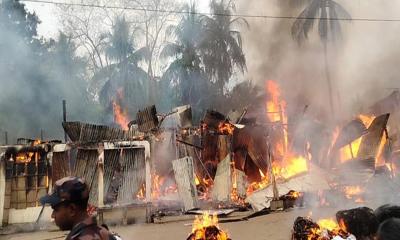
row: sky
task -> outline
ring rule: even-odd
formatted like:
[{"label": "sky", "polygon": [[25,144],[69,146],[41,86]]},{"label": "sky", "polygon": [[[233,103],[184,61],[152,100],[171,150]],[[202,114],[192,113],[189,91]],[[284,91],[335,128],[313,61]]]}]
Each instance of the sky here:
[{"label": "sky", "polygon": [[[49,37],[56,37],[60,27],[60,23],[56,14],[56,10],[53,4],[46,3],[24,2],[28,10],[37,14],[42,23],[39,25],[38,30],[40,36]],[[200,12],[209,12],[208,8],[209,0],[196,0],[197,5]],[[65,2],[70,3],[75,1],[67,0],[56,0],[52,2]]]}]

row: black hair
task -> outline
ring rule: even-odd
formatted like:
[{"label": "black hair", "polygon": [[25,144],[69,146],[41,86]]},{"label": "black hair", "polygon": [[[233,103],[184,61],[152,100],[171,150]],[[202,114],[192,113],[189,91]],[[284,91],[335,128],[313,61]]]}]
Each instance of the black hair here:
[{"label": "black hair", "polygon": [[88,199],[83,199],[79,200],[72,201],[70,202],[74,204],[81,210],[87,211],[86,210],[88,206]]},{"label": "black hair", "polygon": [[375,215],[379,223],[381,223],[390,218],[400,218],[400,206],[388,204],[386,204],[377,208],[374,212]]},{"label": "black hair", "polygon": [[377,239],[380,240],[399,240],[400,238],[400,219],[398,218],[390,218],[386,220],[381,224],[380,225],[377,234]]}]

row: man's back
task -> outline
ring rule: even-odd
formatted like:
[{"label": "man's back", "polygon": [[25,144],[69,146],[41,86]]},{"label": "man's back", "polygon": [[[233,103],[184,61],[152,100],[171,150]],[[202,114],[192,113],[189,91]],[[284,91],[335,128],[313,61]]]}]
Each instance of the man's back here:
[{"label": "man's back", "polygon": [[87,218],[86,220],[74,226],[70,233],[68,235],[66,239],[67,240],[115,240],[115,237],[105,228],[101,226],[98,226],[95,220],[91,218]]}]

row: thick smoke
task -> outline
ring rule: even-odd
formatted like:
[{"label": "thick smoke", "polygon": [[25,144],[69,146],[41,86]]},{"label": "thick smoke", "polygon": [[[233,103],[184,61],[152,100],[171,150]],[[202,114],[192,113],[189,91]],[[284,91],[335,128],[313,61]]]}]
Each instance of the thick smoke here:
[{"label": "thick smoke", "polygon": [[[329,70],[334,87],[335,109],[339,119],[347,119],[361,110],[366,110],[371,104],[390,93],[392,89],[400,87],[397,78],[400,72],[397,61],[399,40],[400,36],[398,32],[400,25],[396,22],[356,21],[349,22],[342,20],[342,40],[329,45],[328,54]],[[268,79],[276,80],[282,85],[284,93],[289,105],[301,104],[310,106],[310,113],[321,120],[328,115],[329,107],[328,89],[325,77],[323,47],[317,35],[318,25],[316,24],[307,41],[300,46],[294,41],[291,35],[291,29],[294,19],[275,19],[249,18],[250,29],[243,33],[245,50],[247,59],[249,77],[260,83]],[[395,2],[386,3],[378,0],[368,0],[366,1],[337,1],[351,14],[352,18],[392,19],[399,18],[396,14],[399,3]],[[237,5],[237,12],[253,15],[292,16],[298,16],[306,4],[289,4],[290,0],[253,1],[239,1]]]},{"label": "thick smoke", "polygon": [[[10,24],[6,20],[0,26],[0,87],[1,91],[0,98],[0,143],[5,143],[5,132],[8,132],[8,144],[14,144],[17,138],[41,138],[41,129],[44,139],[63,139],[62,120],[62,99],[67,100],[68,120],[80,120],[94,117],[93,110],[95,106],[85,93],[86,85],[82,74],[85,69],[79,69],[83,60],[73,57],[73,46],[69,44],[68,37],[64,36],[59,40],[41,39],[33,34],[33,39],[27,34],[27,30],[22,28],[23,23],[14,24],[17,20],[13,19],[14,23]],[[15,11],[13,16],[17,19],[21,18],[21,11]],[[2,14],[3,21],[7,10],[3,10]]]},{"label": "thick smoke", "polygon": [[[308,118],[314,119],[324,125],[329,125],[330,112],[328,92],[325,76],[324,56],[323,47],[317,34],[318,28],[317,23],[307,41],[300,45],[291,37],[291,29],[294,19],[277,19],[247,18],[251,29],[243,31],[244,50],[246,54],[248,67],[248,77],[261,85],[268,79],[276,80],[282,86],[282,93],[288,105],[289,117],[302,119],[302,110],[307,109]],[[347,122],[360,113],[368,113],[368,108],[377,101],[388,95],[395,89],[400,87],[398,62],[400,37],[399,33],[400,27],[399,22],[379,21],[361,21],[355,20],[350,22],[342,21],[342,40],[329,44],[328,54],[329,70],[334,87],[335,113],[335,118],[342,123]],[[384,2],[377,0],[355,1],[338,1],[350,14],[353,19],[398,19],[399,2]],[[268,1],[242,0],[237,2],[237,12],[242,14],[280,16],[298,16],[306,5],[289,5],[290,0],[276,0]],[[386,176],[377,174],[366,183],[368,206],[375,208],[382,204],[390,202],[399,204],[396,193],[400,186]],[[322,134],[311,137],[311,148],[315,147],[315,143],[330,143],[332,137]],[[293,137],[302,137],[306,134],[310,134],[310,128],[296,130],[304,135]],[[343,196],[328,196],[334,202]],[[338,210],[353,207],[341,205],[337,206]],[[324,156],[316,161],[324,161]],[[322,129],[316,132],[322,133]]]}]

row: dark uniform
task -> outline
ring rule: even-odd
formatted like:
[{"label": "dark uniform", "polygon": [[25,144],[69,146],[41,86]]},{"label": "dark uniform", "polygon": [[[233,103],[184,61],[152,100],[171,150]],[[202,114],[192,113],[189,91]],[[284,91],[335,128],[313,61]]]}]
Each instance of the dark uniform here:
[{"label": "dark uniform", "polygon": [[74,226],[70,233],[68,235],[66,239],[67,240],[116,240],[116,238],[111,234],[110,234],[108,230],[101,226],[98,226],[94,218],[87,218],[86,220]]}]

